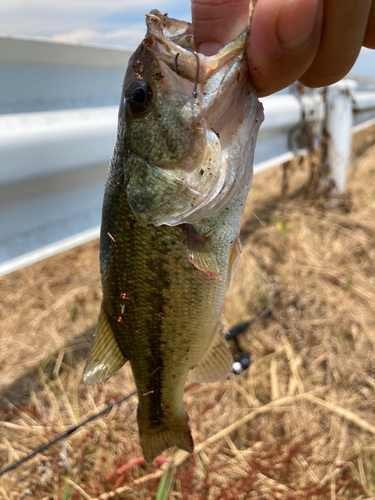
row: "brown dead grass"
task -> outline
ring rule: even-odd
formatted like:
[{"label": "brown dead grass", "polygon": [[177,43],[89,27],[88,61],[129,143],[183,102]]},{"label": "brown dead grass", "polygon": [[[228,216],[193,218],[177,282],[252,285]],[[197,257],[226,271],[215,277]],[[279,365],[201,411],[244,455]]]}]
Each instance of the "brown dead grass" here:
[{"label": "brown dead grass", "polygon": [[[288,173],[288,194],[280,197],[282,169],[274,169],[255,177],[242,230],[244,247],[240,269],[227,296],[224,317],[229,326],[254,316],[266,306],[272,308],[273,314],[256,322],[238,338],[241,348],[251,353],[252,365],[246,373],[221,383],[202,385],[188,383],[184,396],[196,444],[194,457],[180,451],[174,455],[174,479],[170,499],[363,499],[375,496],[375,165],[375,128],[356,136],[347,195],[338,208],[328,209],[329,201],[307,202],[304,186],[309,173],[306,165],[290,165]],[[98,243],[93,242],[4,277],[0,282],[0,464],[5,466],[134,388],[131,372],[128,366],[104,385],[94,389],[85,387],[81,381],[82,366],[87,355],[99,308],[101,292],[98,265]],[[119,475],[118,469],[141,455],[135,419],[137,401],[135,397],[79,431],[67,440],[65,455],[61,443],[0,479],[0,498],[9,499],[154,498],[165,465],[135,465]],[[251,214],[251,209],[265,222],[266,230]]]}]

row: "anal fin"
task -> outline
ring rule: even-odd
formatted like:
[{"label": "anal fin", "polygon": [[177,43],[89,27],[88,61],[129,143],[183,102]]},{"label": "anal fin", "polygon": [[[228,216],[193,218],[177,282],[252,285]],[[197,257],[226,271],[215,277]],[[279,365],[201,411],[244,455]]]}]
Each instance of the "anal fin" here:
[{"label": "anal fin", "polygon": [[122,353],[116,341],[115,336],[108,320],[107,315],[102,304],[99,318],[99,322],[95,336],[92,349],[84,369],[83,380],[86,385],[95,385],[103,383],[115,373],[118,369],[122,367],[127,360]]},{"label": "anal fin", "polygon": [[209,347],[198,364],[192,369],[191,374],[194,381],[201,382],[213,382],[227,378],[232,370],[233,364],[233,359],[227,342],[224,336],[224,326],[220,322]]}]

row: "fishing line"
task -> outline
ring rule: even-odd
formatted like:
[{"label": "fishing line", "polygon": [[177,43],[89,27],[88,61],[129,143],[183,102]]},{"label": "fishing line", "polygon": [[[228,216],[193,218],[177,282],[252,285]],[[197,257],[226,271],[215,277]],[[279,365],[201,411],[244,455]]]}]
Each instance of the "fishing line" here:
[{"label": "fishing line", "polygon": [[301,302],[302,294],[299,280],[299,276],[295,262],[295,261],[289,249],[263,222],[250,208],[246,200],[246,205],[249,209],[251,213],[258,221],[269,234],[273,236],[276,240],[287,252],[290,258],[293,265],[293,269],[295,274],[297,287],[298,288],[299,302],[297,322],[293,327],[292,331],[293,335],[297,330],[300,322],[301,314],[301,308],[302,310]]},{"label": "fishing line", "polygon": [[244,200],[244,203],[251,213],[258,221],[263,227],[287,252],[293,265],[293,269],[295,274],[296,279],[296,283],[298,291],[299,301],[298,313],[297,320],[292,329],[292,334],[294,334],[297,330],[300,322],[302,306],[301,305],[302,294],[300,284],[300,280],[297,268],[293,257],[289,249],[263,222],[251,209],[247,201],[247,196],[245,196],[243,189],[235,176],[234,175],[234,179],[237,183],[239,187]]},{"label": "fishing line", "polygon": [[61,440],[65,439],[80,428],[92,421],[105,414],[110,411],[113,407],[117,406],[126,401],[136,394],[137,391],[134,391],[129,394],[121,398],[108,406],[96,414],[89,417],[85,420],[79,424],[69,429],[43,445],[21,459],[14,462],[0,471],[0,477],[6,473],[17,468],[19,466],[32,458],[43,451],[49,448],[54,444]]},{"label": "fishing line", "polygon": [[[77,425],[60,434],[43,445],[34,450],[29,454],[0,470],[0,477],[9,472],[17,468],[21,465],[58,442],[64,440],[79,429],[103,415],[107,413],[113,408],[128,400],[138,392],[136,390],[132,392],[109,405],[99,412],[89,417],[85,420]],[[243,327],[241,323],[228,332],[232,334],[230,338],[234,338],[239,333],[236,329]],[[263,311],[248,322],[247,326],[260,317],[265,312]],[[63,455],[66,462],[66,441],[63,442]],[[243,329],[239,330],[243,332]]]},{"label": "fishing line", "polygon": [[177,52],[175,57],[174,64],[175,73],[178,75],[178,65],[177,61],[180,54],[178,53]]},{"label": "fishing line", "polygon": [[[197,52],[190,48],[186,48],[187,51],[192,52],[196,60],[196,72],[195,77],[193,94],[194,98],[197,98],[197,92],[199,76],[200,65],[199,56]],[[174,68],[177,75],[178,75],[178,65],[177,61],[180,54],[178,52],[175,57],[174,64]]]}]

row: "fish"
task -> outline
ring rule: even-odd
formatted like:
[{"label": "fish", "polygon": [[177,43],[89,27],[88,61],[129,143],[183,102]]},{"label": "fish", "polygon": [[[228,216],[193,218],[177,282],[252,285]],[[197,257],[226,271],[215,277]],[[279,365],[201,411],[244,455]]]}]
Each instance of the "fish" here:
[{"label": "fish", "polygon": [[227,378],[232,369],[233,360],[224,337],[224,328],[220,320],[226,291],[237,267],[240,251],[239,233],[245,201],[252,180],[252,164],[257,133],[263,118],[263,110],[249,79],[246,54],[247,31],[209,58],[195,51],[192,26],[153,9],[146,17],[147,34],[130,59],[124,79],[118,118],[118,131],[105,187],[100,240],[100,262],[103,296],[98,325],[91,352],[84,368],[83,381],[89,385],[104,383],[129,360],[138,392],[137,420],[142,450],[146,461],[150,462],[167,448],[175,446],[192,453],[194,445],[183,400],[183,392],[188,373],[198,382],[211,382]]}]

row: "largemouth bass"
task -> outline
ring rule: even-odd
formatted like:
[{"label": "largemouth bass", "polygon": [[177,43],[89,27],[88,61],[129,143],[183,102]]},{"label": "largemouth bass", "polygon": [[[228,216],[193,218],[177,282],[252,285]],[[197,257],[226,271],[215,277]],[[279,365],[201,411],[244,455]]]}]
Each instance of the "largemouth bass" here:
[{"label": "largemouth bass", "polygon": [[146,16],[147,35],[131,58],[125,76],[119,113],[117,138],[106,184],[103,207],[100,247],[103,299],[98,326],[92,350],[84,371],[84,383],[102,384],[127,361],[131,363],[139,398],[137,418],[144,457],[148,462],[172,444],[192,453],[193,443],[183,402],[183,388],[190,369],[195,380],[208,382],[226,378],[232,369],[232,359],[224,338],[220,317],[225,293],[237,264],[239,249],[238,237],[245,200],[252,179],[252,163],[257,132],[263,117],[262,108],[250,84],[246,56],[246,32],[225,47],[216,56],[206,57],[195,52],[191,25],[168,17],[154,10]]}]

